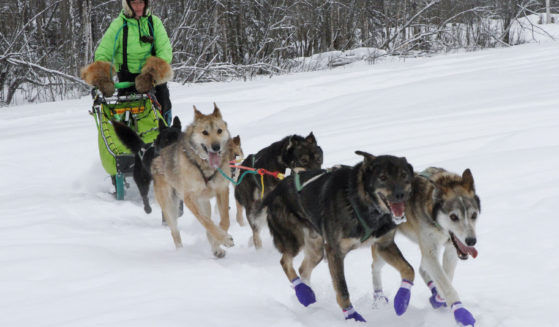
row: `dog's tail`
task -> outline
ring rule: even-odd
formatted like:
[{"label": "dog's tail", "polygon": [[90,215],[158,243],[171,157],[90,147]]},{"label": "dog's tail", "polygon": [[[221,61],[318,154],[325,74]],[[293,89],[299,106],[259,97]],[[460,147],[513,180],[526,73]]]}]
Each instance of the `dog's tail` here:
[{"label": "dog's tail", "polygon": [[134,130],[124,124],[113,120],[112,122],[117,136],[124,145],[133,153],[138,153],[146,145],[139,136],[138,136]]}]

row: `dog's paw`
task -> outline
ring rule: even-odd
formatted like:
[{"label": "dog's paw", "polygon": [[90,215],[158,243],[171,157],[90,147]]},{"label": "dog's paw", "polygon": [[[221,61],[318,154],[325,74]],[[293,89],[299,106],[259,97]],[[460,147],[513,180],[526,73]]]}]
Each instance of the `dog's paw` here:
[{"label": "dog's paw", "polygon": [[346,320],[348,320],[352,319],[356,321],[362,322],[366,322],[366,321],[352,306],[348,306],[350,307],[343,309],[344,316]]},{"label": "dog's paw", "polygon": [[444,299],[439,296],[439,295],[435,293],[429,299],[430,302],[433,308],[434,309],[438,309],[442,307],[446,307],[447,305]]},{"label": "dog's paw", "polygon": [[220,248],[217,248],[213,250],[213,255],[217,258],[221,258],[225,257],[226,253],[226,251]]},{"label": "dog's paw", "polygon": [[146,214],[150,214],[152,211],[152,209],[150,205],[149,204],[144,206],[144,210]]},{"label": "dog's paw", "polygon": [[404,279],[401,284],[401,286],[395,296],[394,301],[394,308],[397,315],[399,316],[405,313],[408,307],[411,294],[411,288],[413,285],[413,283]]},{"label": "dog's paw", "polygon": [[307,284],[303,283],[299,277],[298,277],[292,281],[292,286],[294,287],[296,295],[300,303],[304,305],[305,307],[311,304],[316,302],[316,298],[314,293],[313,291]]},{"label": "dog's paw", "polygon": [[389,299],[385,296],[382,290],[378,291],[375,291],[373,295],[373,309],[378,309],[385,306],[389,303]]},{"label": "dog's paw", "polygon": [[234,246],[234,242],[233,238],[230,234],[226,234],[226,235],[223,239],[221,243],[222,244],[227,247],[232,247]]},{"label": "dog's paw", "polygon": [[460,324],[462,326],[474,326],[476,321],[472,314],[466,309],[462,306],[461,302],[454,302],[456,303],[452,304],[452,308],[456,322]]}]

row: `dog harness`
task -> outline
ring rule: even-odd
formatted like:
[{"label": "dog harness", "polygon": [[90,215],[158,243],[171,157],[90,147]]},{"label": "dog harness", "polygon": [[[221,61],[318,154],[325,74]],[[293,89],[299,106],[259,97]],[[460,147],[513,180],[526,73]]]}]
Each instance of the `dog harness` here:
[{"label": "dog harness", "polygon": [[[216,175],[218,171],[217,168],[213,173],[213,174],[208,177],[205,175],[202,169],[198,164],[196,161],[191,158],[185,148],[183,151],[188,160],[198,169],[200,173],[203,178],[206,185],[207,185],[209,181],[211,181]],[[194,148],[191,149],[194,150]]]},{"label": "dog harness", "polygon": [[353,199],[349,198],[349,200],[358,220],[364,230],[363,235],[360,240],[362,243],[364,242],[371,237],[374,231],[368,226],[366,222],[362,217]]}]

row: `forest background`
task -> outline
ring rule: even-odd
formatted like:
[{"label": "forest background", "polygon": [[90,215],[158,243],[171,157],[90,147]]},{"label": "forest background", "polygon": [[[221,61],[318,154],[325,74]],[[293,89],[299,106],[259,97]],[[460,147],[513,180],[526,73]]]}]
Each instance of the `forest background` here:
[{"label": "forest background", "polygon": [[[545,32],[537,25],[547,23],[555,23],[549,12],[558,12],[559,0],[267,0],[150,0],[151,11],[163,20],[173,46],[175,81],[181,83],[219,81],[251,78],[257,75],[272,75],[334,67],[348,63],[355,59],[338,55],[344,51],[364,48],[358,59],[373,62],[383,56],[419,56],[458,50],[468,51],[494,47],[504,47],[529,42],[525,37],[527,29],[541,33]],[[94,51],[105,30],[121,9],[121,0],[0,0],[0,107],[31,102],[55,101],[83,96],[89,89],[78,77],[80,68],[93,60]],[[322,53],[339,54],[328,56],[326,62],[304,59]],[[541,16],[538,22],[519,19],[534,14]]]}]

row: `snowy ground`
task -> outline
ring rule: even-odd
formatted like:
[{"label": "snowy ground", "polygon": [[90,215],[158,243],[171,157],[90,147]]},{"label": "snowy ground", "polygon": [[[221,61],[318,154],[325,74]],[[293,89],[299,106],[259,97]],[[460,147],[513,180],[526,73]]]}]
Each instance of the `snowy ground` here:
[{"label": "snowy ground", "polygon": [[[454,283],[466,307],[476,316],[478,326],[557,326],[555,311],[559,306],[557,218],[553,206],[559,194],[559,42],[545,42],[508,48],[407,60],[388,60],[375,65],[357,63],[334,70],[299,74],[250,81],[196,85],[170,85],[175,114],[186,124],[192,119],[192,104],[208,114],[217,101],[233,135],[240,134],[247,155],[291,133],[306,135],[312,130],[325,153],[325,167],[337,164],[355,164],[359,159],[354,150],[406,156],[418,171],[434,165],[458,172],[471,168],[483,204],[478,226],[478,259],[459,262]],[[318,302],[307,308],[299,304],[280,266],[279,259],[268,232],[264,230],[264,247],[260,252],[249,246],[250,228],[237,226],[233,217],[231,231],[236,243],[223,260],[212,257],[203,229],[188,211],[178,222],[185,247],[176,252],[168,228],[162,227],[159,208],[153,199],[154,213],[146,215],[133,183],[124,201],[115,201],[110,194],[112,184],[99,163],[94,119],[87,114],[91,102],[88,96],[78,100],[7,108],[0,111],[0,319],[0,326],[245,326],[346,326],[359,324],[345,321],[337,305],[326,263],[321,263],[314,272],[312,283]],[[428,302],[429,291],[417,276],[408,313],[397,318],[391,306],[373,310],[370,251],[364,248],[351,252],[346,259],[346,275],[352,301],[371,326],[455,326],[451,312],[432,310]],[[419,261],[418,247],[400,236],[396,239],[405,256],[417,269]],[[397,271],[387,266],[383,273],[386,293],[392,298],[400,284]]]}]

